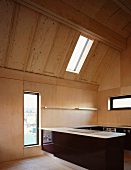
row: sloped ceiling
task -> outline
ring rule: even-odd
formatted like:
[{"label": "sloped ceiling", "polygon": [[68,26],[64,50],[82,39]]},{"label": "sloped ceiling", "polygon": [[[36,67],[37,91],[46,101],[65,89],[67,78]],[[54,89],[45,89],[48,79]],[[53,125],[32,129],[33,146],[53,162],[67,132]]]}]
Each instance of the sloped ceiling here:
[{"label": "sloped ceiling", "polygon": [[[82,33],[70,27],[36,11],[31,9],[16,2],[12,0],[1,0],[0,3],[0,67],[13,69],[18,70],[25,72],[30,72],[35,74],[46,75],[75,81],[88,83],[95,84],[99,85],[103,79],[115,57],[119,56],[120,52],[116,49],[98,40],[94,39],[94,42],[89,54],[81,70],[80,74],[77,74],[66,72],[66,68],[79,36]],[[130,15],[126,13],[118,6],[112,1],[103,0],[99,0],[99,4],[92,3],[95,1],[87,1],[79,0],[74,7],[100,22],[119,34],[126,38],[130,35],[131,31],[131,26],[130,24],[131,20]],[[86,11],[86,5],[90,5],[91,7],[90,11]],[[74,0],[64,1],[72,5]],[[95,10],[93,12],[91,9]]]}]

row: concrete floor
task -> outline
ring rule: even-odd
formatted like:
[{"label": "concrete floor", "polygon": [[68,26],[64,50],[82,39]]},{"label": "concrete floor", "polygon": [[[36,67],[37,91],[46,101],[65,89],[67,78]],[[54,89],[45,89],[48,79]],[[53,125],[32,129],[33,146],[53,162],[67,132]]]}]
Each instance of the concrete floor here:
[{"label": "concrete floor", "polygon": [[[60,163],[53,158],[48,156],[38,156],[40,157],[35,157],[21,160],[13,161],[6,162],[0,163],[0,170],[73,170],[73,169],[66,166]],[[125,158],[124,165],[124,170],[131,170],[131,158]]]}]

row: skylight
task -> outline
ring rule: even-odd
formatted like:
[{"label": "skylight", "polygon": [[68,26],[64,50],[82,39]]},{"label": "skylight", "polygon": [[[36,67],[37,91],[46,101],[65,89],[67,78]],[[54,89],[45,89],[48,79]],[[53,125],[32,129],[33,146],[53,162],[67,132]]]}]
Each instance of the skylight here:
[{"label": "skylight", "polygon": [[81,35],[80,36],[77,43],[72,55],[68,65],[66,71],[73,72],[79,74],[79,73],[86,58],[88,54],[93,43],[93,40],[91,40]]}]

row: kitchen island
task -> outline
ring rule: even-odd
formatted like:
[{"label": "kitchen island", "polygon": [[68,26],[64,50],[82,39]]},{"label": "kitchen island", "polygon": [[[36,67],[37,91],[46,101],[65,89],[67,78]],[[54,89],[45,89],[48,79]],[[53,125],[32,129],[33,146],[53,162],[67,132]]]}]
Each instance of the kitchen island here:
[{"label": "kitchen island", "polygon": [[46,151],[54,154],[54,156],[62,159],[90,170],[124,170],[124,133],[119,133],[109,132],[94,130],[85,129],[67,128],[43,128],[42,131],[42,149]]}]

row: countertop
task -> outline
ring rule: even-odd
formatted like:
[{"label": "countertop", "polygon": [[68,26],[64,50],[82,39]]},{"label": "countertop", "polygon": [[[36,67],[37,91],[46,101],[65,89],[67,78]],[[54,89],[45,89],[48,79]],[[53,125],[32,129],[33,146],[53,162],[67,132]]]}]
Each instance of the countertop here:
[{"label": "countertop", "polygon": [[[127,135],[125,133],[109,132],[103,131],[93,130],[81,129],[77,129],[70,127],[64,127],[62,128],[40,128],[43,130],[47,130],[52,131],[65,133],[79,135],[93,137],[99,138],[103,138],[105,139],[117,137],[123,136]],[[91,125],[90,125],[86,126],[83,127],[91,127]],[[97,125],[92,125],[93,126],[99,126]]]},{"label": "countertop", "polygon": [[94,125],[88,125],[78,126],[74,126],[74,128],[77,127],[75,128],[80,127],[93,127],[98,126],[102,127],[100,126],[105,127],[111,127],[114,128],[112,127],[117,128],[125,128],[129,129],[127,128],[131,129],[131,126],[123,125],[104,125],[98,124],[100,125],[96,124],[97,125],[92,124]]}]

